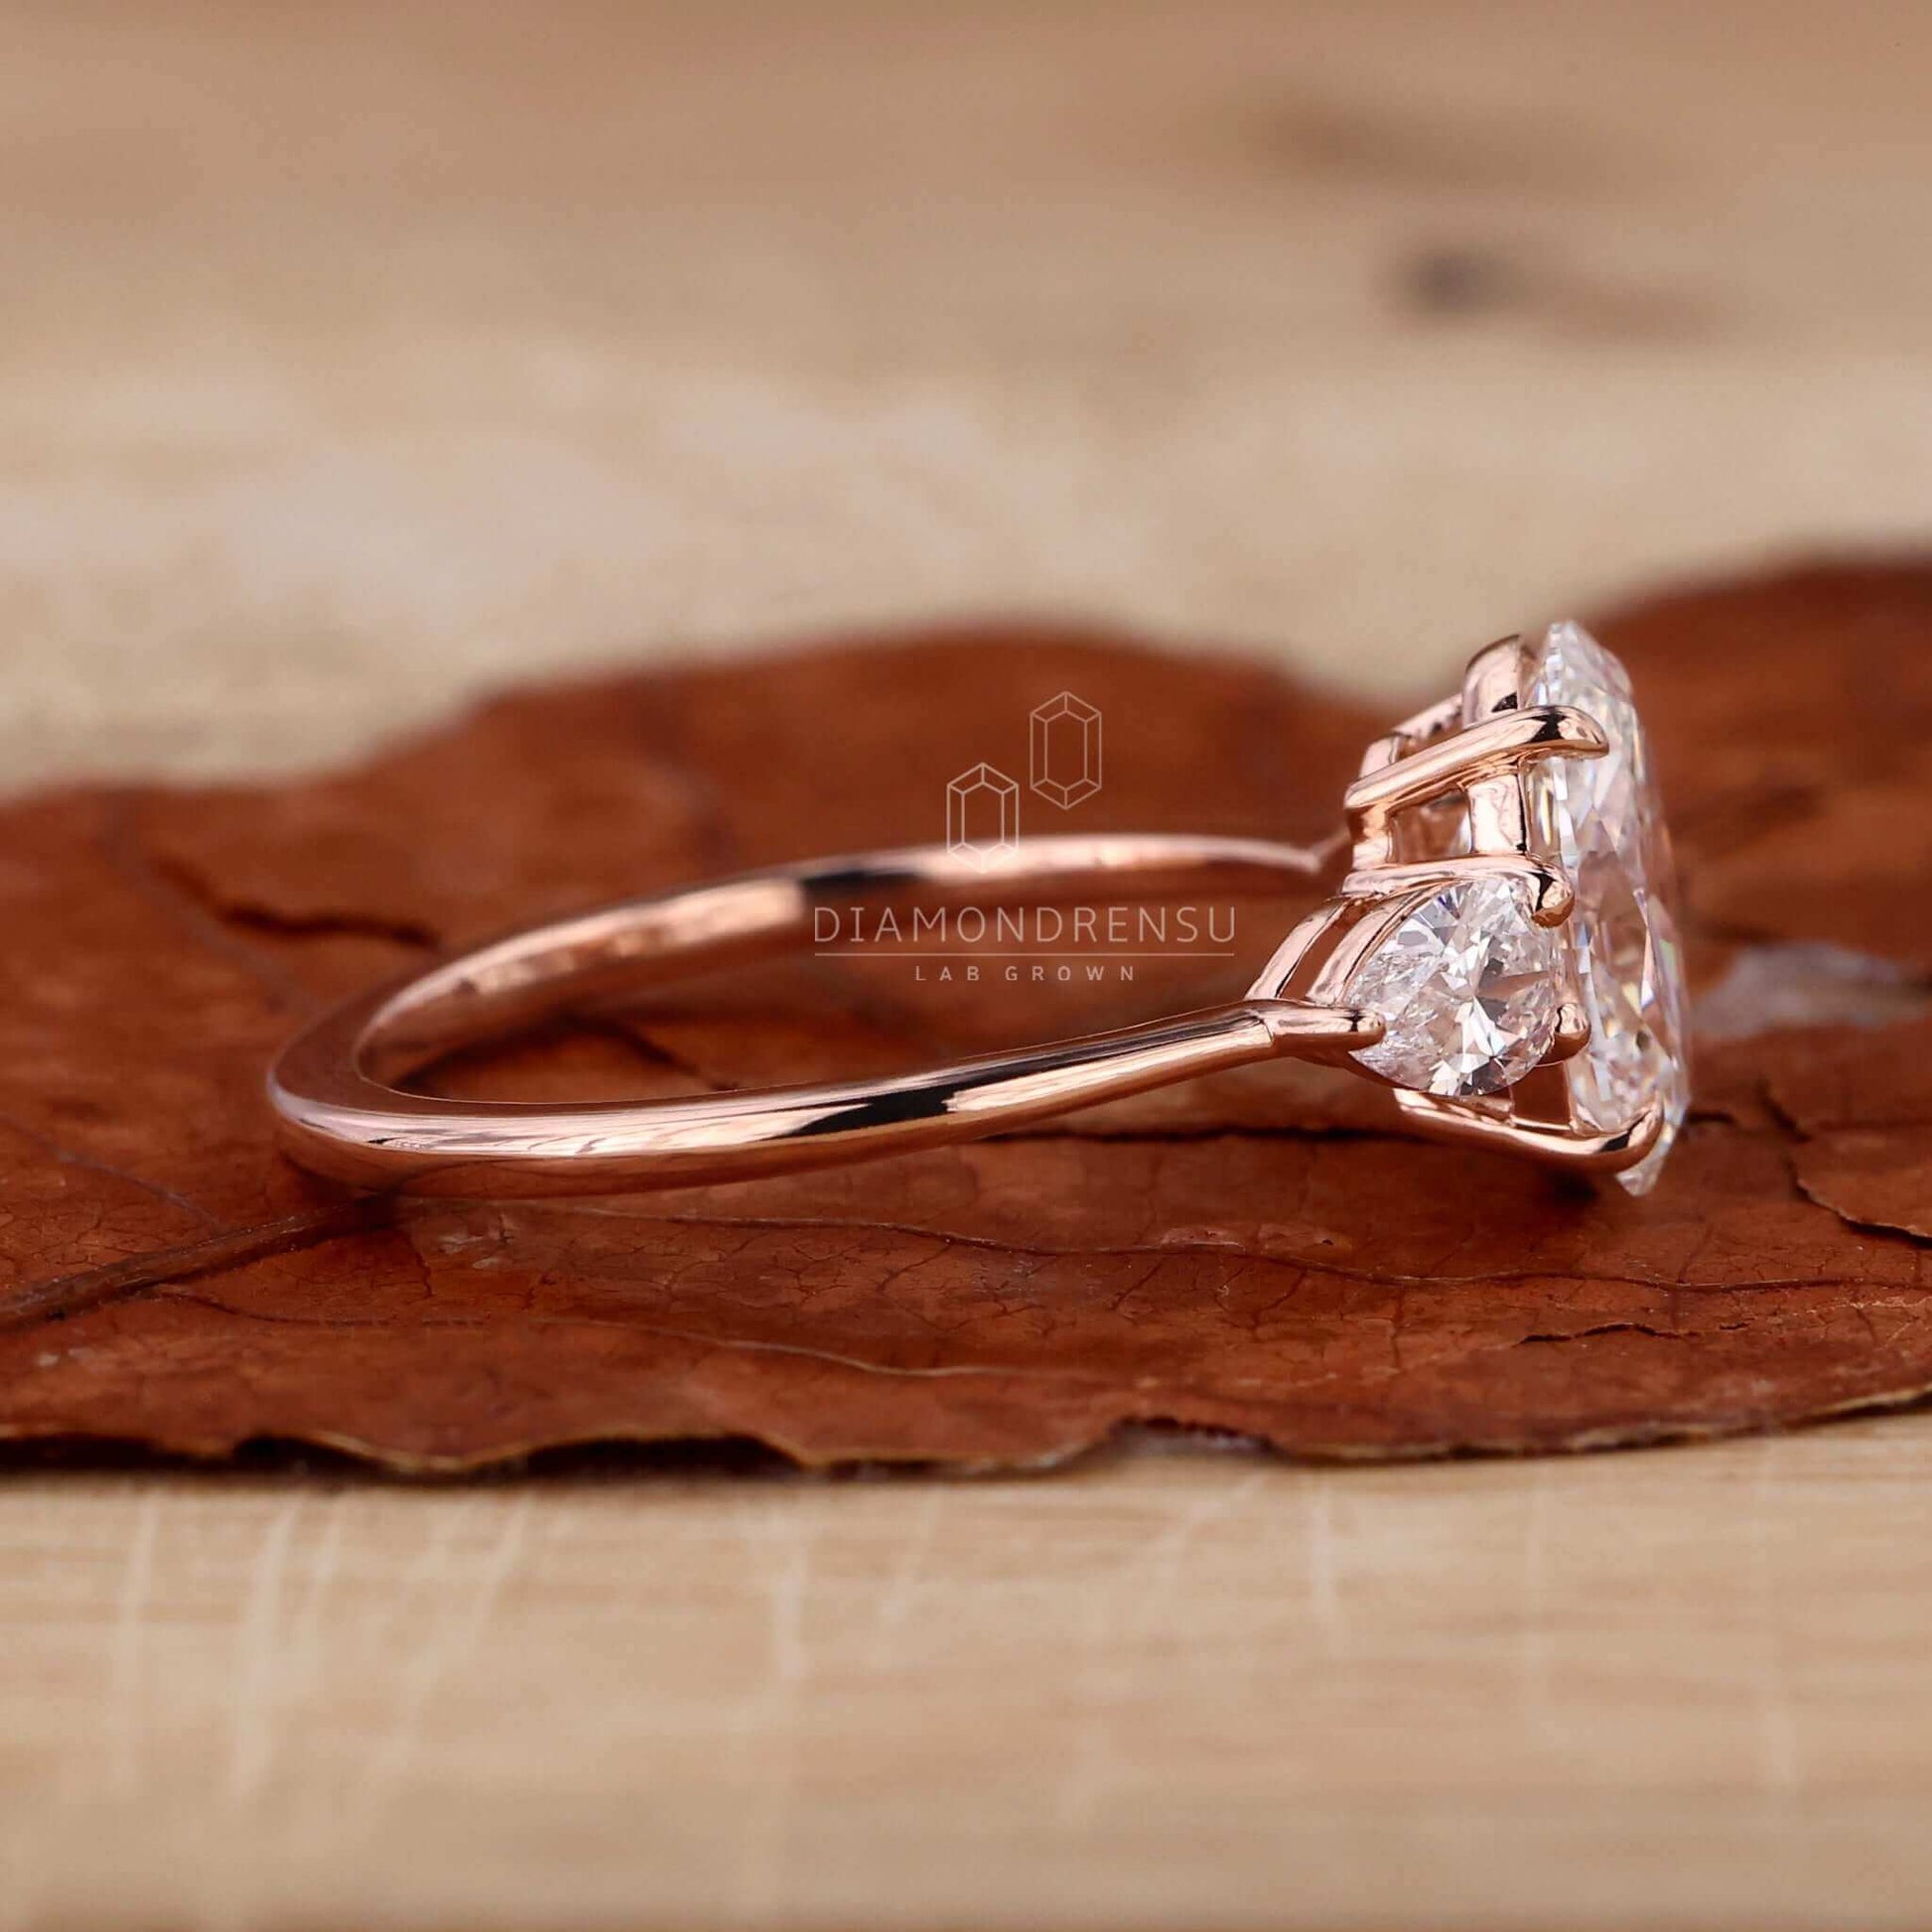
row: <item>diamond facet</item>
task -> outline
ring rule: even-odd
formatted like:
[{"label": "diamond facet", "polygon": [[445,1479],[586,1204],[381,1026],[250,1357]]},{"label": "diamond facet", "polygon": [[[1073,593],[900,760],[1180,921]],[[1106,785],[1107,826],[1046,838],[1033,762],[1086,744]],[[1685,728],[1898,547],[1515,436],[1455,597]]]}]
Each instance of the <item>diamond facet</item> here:
[{"label": "diamond facet", "polygon": [[1563,947],[1555,931],[1534,924],[1529,888],[1513,878],[1478,876],[1450,883],[1413,907],[1353,976],[1349,998],[1385,1021],[1384,1036],[1376,1045],[1356,1051],[1356,1060],[1396,1083],[1449,1098],[1491,1094],[1521,1079],[1549,1051],[1557,1025]]},{"label": "diamond facet", "polygon": [[1568,925],[1576,982],[1589,1025],[1589,1043],[1567,1064],[1574,1116],[1598,1132],[1627,1128],[1653,1102],[1664,1109],[1664,1130],[1645,1161],[1617,1176],[1633,1193],[1648,1191],[1689,1106],[1685,988],[1674,908],[1674,872],[1647,743],[1622,665],[1577,623],[1552,624],[1529,663],[1523,702],[1572,706],[1598,723],[1609,743],[1606,755],[1597,759],[1554,759],[1535,766],[1527,785],[1532,823],[1544,850],[1566,870],[1576,889],[1576,906]]}]

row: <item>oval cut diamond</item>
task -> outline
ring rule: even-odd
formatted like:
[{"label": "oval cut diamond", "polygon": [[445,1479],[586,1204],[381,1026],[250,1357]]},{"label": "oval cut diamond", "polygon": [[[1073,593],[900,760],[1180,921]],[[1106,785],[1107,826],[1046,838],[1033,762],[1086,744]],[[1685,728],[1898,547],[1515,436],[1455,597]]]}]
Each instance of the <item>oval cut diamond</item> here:
[{"label": "oval cut diamond", "polygon": [[1353,1057],[1395,1083],[1449,1098],[1492,1094],[1522,1078],[1550,1050],[1558,1016],[1562,947],[1556,933],[1533,922],[1529,890],[1516,879],[1476,876],[1448,885],[1412,908],[1353,976],[1348,997],[1384,1020],[1384,1038]]},{"label": "oval cut diamond", "polygon": [[1553,624],[1528,663],[1522,702],[1571,706],[1597,722],[1609,744],[1602,759],[1551,759],[1532,769],[1527,786],[1533,825],[1543,849],[1565,869],[1576,889],[1576,905],[1568,926],[1578,989],[1589,1026],[1589,1043],[1567,1063],[1573,1114],[1597,1132],[1626,1128],[1653,1102],[1664,1109],[1664,1131],[1646,1160],[1617,1176],[1632,1192],[1647,1192],[1687,1112],[1689,1096],[1685,990],[1674,908],[1674,874],[1647,743],[1622,665],[1578,623]]}]

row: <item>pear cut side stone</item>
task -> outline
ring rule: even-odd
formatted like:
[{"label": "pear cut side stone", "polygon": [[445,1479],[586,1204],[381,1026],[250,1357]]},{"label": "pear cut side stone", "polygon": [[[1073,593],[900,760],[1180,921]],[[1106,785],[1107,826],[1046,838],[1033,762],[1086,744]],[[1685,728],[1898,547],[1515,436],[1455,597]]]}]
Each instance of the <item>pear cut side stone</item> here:
[{"label": "pear cut side stone", "polygon": [[1450,883],[1414,906],[1352,976],[1349,999],[1384,1020],[1384,1038],[1354,1054],[1356,1061],[1400,1085],[1454,1099],[1495,1093],[1523,1078],[1547,1053],[1554,1039],[1560,1001],[1561,942],[1554,932],[1533,922],[1530,891],[1517,879],[1478,876]]},{"label": "pear cut side stone", "polygon": [[1573,706],[1597,722],[1609,744],[1606,755],[1597,759],[1551,759],[1536,766],[1525,787],[1538,843],[1567,873],[1576,888],[1576,906],[1568,925],[1576,984],[1589,1027],[1589,1043],[1567,1064],[1573,1116],[1599,1132],[1619,1132],[1653,1104],[1663,1108],[1664,1131],[1646,1160],[1616,1177],[1634,1193],[1649,1190],[1688,1109],[1690,1090],[1685,986],[1674,904],[1674,871],[1647,742],[1622,665],[1580,625],[1566,621],[1550,626],[1528,666],[1524,702]]}]

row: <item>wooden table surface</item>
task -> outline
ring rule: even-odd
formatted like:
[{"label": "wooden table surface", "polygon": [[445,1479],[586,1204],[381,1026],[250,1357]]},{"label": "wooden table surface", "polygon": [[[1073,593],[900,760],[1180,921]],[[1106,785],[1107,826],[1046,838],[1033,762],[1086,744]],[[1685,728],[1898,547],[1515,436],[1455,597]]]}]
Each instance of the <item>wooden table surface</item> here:
[{"label": "wooden table surface", "polygon": [[[337,756],[492,682],[595,660],[963,611],[1053,609],[1262,650],[1404,691],[1524,612],[1804,548],[1922,541],[1932,506],[1932,151],[1924,116],[1932,16],[1923,6],[1440,5],[441,7],[10,4],[1,9],[0,768],[14,784],[84,770],[243,770]],[[976,1483],[624,1472],[417,1489],[329,1474],[90,1473],[16,1465],[0,1476],[0,1926],[1906,1926],[1932,1919],[1932,1422],[1906,1416],[1776,1440],[1560,1462],[1308,1471],[1206,1445],[1141,1444],[1051,1478]]]},{"label": "wooden table surface", "polygon": [[1932,1646],[1925,1637],[1932,1431],[1905,1419],[1725,1446],[1558,1461],[1306,1471],[1231,1452],[1143,1453],[1047,1478],[970,1483],[716,1478],[512,1483],[466,1489],[126,1475],[16,1480],[0,1505],[0,1856],[12,1923],[576,1926],[1845,1926],[1921,1924],[1932,1892]]}]

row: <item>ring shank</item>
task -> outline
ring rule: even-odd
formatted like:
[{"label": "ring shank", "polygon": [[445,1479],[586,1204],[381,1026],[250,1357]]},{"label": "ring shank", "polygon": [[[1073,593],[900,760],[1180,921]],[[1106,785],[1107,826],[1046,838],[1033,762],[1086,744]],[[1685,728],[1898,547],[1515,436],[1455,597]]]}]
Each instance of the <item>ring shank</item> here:
[{"label": "ring shank", "polygon": [[665,1100],[558,1105],[460,1101],[408,1092],[394,1083],[436,1057],[547,1017],[811,944],[815,906],[1054,903],[1109,886],[1145,898],[1204,891],[1244,897],[1282,894],[1318,877],[1334,850],[1173,834],[1038,839],[983,864],[942,847],[907,848],[780,868],[640,898],[515,933],[357,1000],[321,1021],[287,1047],[268,1079],[283,1148],[305,1166],[355,1184],[468,1197],[593,1193],[743,1178],[911,1151],[1010,1129],[1086,1105],[1281,1054],[1323,1058],[1372,1042],[1380,1023],[1351,1010],[1257,999],[1021,1051],[976,1056],[900,1076]]}]

